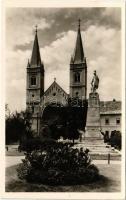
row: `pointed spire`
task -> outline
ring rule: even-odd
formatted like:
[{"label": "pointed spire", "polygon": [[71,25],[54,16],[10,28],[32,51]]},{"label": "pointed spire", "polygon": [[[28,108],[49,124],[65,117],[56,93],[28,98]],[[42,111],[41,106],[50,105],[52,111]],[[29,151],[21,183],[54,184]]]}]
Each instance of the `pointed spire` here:
[{"label": "pointed spire", "polygon": [[82,41],[80,28],[80,24],[81,20],[79,18],[78,23],[78,30],[77,35],[76,44],[73,56],[73,61],[76,65],[76,63],[80,63],[84,61],[84,54]]},{"label": "pointed spire", "polygon": [[28,60],[27,67],[30,67],[29,58]]},{"label": "pointed spire", "polygon": [[36,66],[41,65],[41,58],[40,53],[38,40],[37,31],[37,25],[34,27],[36,28],[35,33],[35,37],[33,47],[31,59],[31,66]]},{"label": "pointed spire", "polygon": [[71,58],[70,63],[73,64],[74,62],[73,56],[71,56]]}]

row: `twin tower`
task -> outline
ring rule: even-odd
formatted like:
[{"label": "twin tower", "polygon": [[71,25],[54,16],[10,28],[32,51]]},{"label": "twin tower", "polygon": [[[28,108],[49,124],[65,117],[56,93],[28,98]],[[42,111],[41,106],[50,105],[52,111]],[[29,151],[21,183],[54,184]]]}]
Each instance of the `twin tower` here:
[{"label": "twin tower", "polygon": [[[27,68],[27,87],[26,102],[27,108],[32,107],[33,114],[34,112],[38,112],[37,109],[39,105],[40,105],[44,95],[45,95],[44,85],[44,81],[46,66],[44,68],[44,65],[41,59],[37,32],[37,28],[36,27],[35,36],[31,59],[32,60],[28,61]],[[70,65],[70,94],[65,93],[65,95],[67,95],[72,98],[77,97],[84,100],[87,99],[87,68],[86,59],[84,53],[83,45],[82,41],[80,24],[80,20],[79,19],[78,26],[77,35],[75,47],[73,55],[71,56]],[[57,84],[57,88],[59,86],[61,91],[60,90],[60,94],[64,95],[62,91],[62,88]],[[54,94],[58,97],[58,93]],[[52,95],[51,93],[47,95]]]}]

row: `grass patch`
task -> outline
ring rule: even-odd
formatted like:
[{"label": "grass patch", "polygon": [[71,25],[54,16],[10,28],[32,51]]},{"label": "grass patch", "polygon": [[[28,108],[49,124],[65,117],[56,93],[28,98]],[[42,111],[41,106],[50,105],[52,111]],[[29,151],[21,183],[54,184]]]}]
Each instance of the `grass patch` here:
[{"label": "grass patch", "polygon": [[16,170],[18,166],[18,165],[13,166],[6,169],[6,192],[119,192],[120,190],[120,167],[116,165],[109,165],[99,164],[98,166],[100,170],[101,175],[100,180],[94,183],[90,184],[82,185],[64,186],[51,186],[42,184],[38,184],[28,183],[26,181],[22,181],[18,179]]},{"label": "grass patch", "polygon": [[87,192],[102,191],[101,188],[108,186],[109,182],[107,178],[103,177],[102,178],[99,182],[91,184],[83,185],[66,186],[52,186],[40,184],[36,184],[28,183],[24,181],[18,181],[20,180],[14,181],[7,185],[6,190],[8,192]]}]

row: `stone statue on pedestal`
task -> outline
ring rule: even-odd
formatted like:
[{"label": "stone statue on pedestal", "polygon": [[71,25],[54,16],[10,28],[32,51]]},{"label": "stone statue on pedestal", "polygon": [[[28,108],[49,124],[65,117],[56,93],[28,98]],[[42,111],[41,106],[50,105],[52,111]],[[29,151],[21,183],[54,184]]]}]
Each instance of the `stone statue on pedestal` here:
[{"label": "stone statue on pedestal", "polygon": [[102,137],[101,138],[100,127],[100,103],[99,94],[95,91],[98,89],[99,85],[99,78],[96,73],[96,71],[94,71],[94,73],[91,83],[91,92],[89,93],[88,106],[87,120],[86,127],[86,132],[85,137],[88,138],[94,138],[101,139]]},{"label": "stone statue on pedestal", "polygon": [[97,88],[98,90],[99,82],[99,78],[96,73],[96,69],[94,72],[94,75],[91,82],[91,92],[95,93],[96,91]]}]

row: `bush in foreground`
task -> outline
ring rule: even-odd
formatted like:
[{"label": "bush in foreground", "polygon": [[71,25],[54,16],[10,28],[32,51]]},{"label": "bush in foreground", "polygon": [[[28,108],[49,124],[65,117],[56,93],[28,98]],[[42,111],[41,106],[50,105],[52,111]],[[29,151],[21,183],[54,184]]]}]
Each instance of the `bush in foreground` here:
[{"label": "bush in foreground", "polygon": [[48,146],[47,145],[41,151],[37,150],[31,152],[26,154],[26,157],[20,165],[17,171],[18,171],[18,176],[20,179],[24,179],[28,182],[36,183],[40,183],[52,185],[70,185],[79,184],[90,183],[98,180],[99,178],[99,171],[97,167],[95,165],[91,164],[91,161],[88,155],[88,151],[87,150],[83,152],[81,148],[80,152],[78,149],[72,149],[69,144],[55,143],[54,145]]}]

